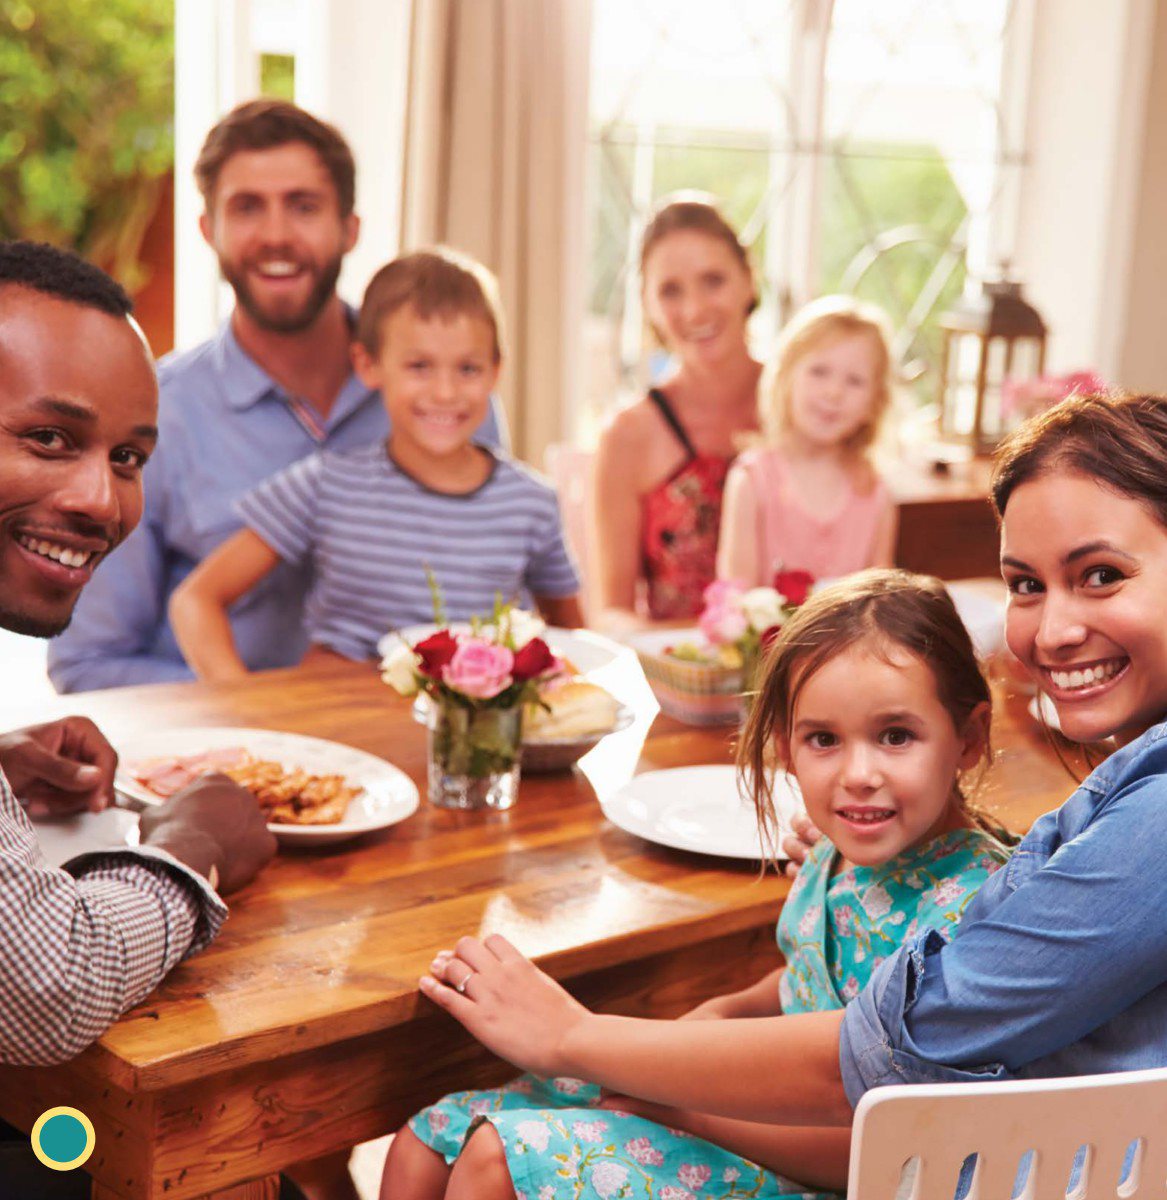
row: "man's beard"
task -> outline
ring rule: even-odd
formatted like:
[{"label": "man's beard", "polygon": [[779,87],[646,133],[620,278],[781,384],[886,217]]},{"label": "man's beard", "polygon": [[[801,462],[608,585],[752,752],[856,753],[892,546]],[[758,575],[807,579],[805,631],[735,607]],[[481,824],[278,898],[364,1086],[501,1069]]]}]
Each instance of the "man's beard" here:
[{"label": "man's beard", "polygon": [[55,637],[64,631],[70,623],[73,615],[72,608],[62,616],[51,620],[23,612],[0,607],[0,627],[17,634],[44,639]]},{"label": "man's beard", "polygon": [[259,328],[275,333],[292,334],[302,332],[313,324],[335,292],[343,257],[338,255],[324,266],[300,311],[283,314],[272,314],[259,305],[247,285],[245,273],[232,270],[220,258],[220,267],[223,277],[232,288],[237,302]]}]

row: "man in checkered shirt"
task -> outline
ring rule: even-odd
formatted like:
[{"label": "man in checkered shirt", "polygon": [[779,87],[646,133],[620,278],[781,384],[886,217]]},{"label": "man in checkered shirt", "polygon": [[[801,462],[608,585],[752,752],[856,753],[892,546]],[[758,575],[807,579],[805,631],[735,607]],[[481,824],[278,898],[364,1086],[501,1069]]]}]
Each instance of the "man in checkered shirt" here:
[{"label": "man in checkered shirt", "polygon": [[[72,718],[0,736],[0,1061],[12,1064],[48,1064],[69,1059],[98,1037],[120,1014],[145,998],[173,966],[211,941],[227,914],[219,894],[248,882],[274,853],[274,842],[252,797],[223,776],[200,781],[142,819],[142,846],[84,855],[58,870],[45,865],[29,814],[103,808],[111,801],[115,753],[91,721]],[[131,532],[142,512],[141,470],[156,440],[157,391],[150,353],[131,319],[129,297],[104,274],[69,254],[32,243],[0,243],[0,627],[48,638],[63,629],[92,570]]]}]

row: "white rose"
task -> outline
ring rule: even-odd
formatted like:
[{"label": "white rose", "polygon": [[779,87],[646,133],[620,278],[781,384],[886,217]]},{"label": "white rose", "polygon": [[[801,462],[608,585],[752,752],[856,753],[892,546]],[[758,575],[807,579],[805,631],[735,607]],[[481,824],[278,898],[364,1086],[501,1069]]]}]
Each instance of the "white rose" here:
[{"label": "white rose", "polygon": [[383,681],[392,687],[401,695],[407,697],[415,695],[419,691],[416,673],[421,661],[409,645],[401,642],[382,660],[381,671]]},{"label": "white rose", "polygon": [[512,609],[504,620],[504,628],[509,629],[513,642],[513,650],[518,651],[534,638],[543,636],[547,628],[546,623],[537,615],[522,609]]},{"label": "white rose", "polygon": [[782,624],[785,618],[783,609],[785,598],[772,587],[756,587],[746,592],[740,600],[741,608],[754,632],[761,633],[773,626]]}]

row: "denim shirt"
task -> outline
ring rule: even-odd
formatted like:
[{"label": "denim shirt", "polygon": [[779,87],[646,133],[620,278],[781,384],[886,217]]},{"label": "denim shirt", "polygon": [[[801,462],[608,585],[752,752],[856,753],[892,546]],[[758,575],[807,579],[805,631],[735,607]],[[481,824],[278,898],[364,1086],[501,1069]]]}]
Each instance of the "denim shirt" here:
[{"label": "denim shirt", "polygon": [[910,941],[879,967],[866,989],[844,1012],[839,1059],[847,1097],[853,1106],[867,1089],[887,1084],[975,1081],[1100,1073],[1167,1066],[1167,723],[1155,726],[1103,762],[1059,809],[1040,818],[1007,865],[990,878],[969,906],[953,941],[947,945],[933,932]]},{"label": "denim shirt", "polygon": [[[282,390],[242,349],[227,321],[214,338],[188,352],[168,356],[159,366],[159,443],[144,472],[145,508],[139,528],[99,567],[83,593],[69,628],[49,645],[49,672],[56,689],[65,692],[193,678],[171,630],[166,609],[171,595],[196,565],[243,525],[233,505],[238,497],[266,478],[319,449],[351,451],[384,441],[390,426],[379,394],[349,375],[320,431],[309,428]],[[302,610],[310,580],[308,568],[281,564],[230,610],[232,633],[241,656],[250,670],[294,665],[308,648]],[[496,446],[505,440],[505,428],[496,404],[476,436],[486,444]]]}]

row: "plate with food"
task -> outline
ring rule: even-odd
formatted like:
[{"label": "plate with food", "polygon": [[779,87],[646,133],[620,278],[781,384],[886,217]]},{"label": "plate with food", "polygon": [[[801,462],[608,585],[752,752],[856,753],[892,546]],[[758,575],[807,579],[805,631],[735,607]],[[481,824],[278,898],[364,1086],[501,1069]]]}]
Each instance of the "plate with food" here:
[{"label": "plate with food", "polygon": [[[625,831],[667,847],[693,852],[757,862],[767,857],[751,802],[739,792],[736,768],[726,765],[703,765],[643,772],[601,802],[606,818]],[[801,797],[794,779],[780,771],[774,782],[774,799],[780,839],[789,830],[791,817],[802,809]]]},{"label": "plate with food", "polygon": [[118,792],[140,804],[157,804],[204,773],[222,771],[252,792],[267,815],[269,827],[282,843],[323,845],[343,841],[399,822],[414,813],[420,800],[416,786],[403,771],[375,755],[335,742],[304,735],[254,728],[180,728],[119,743]]}]

